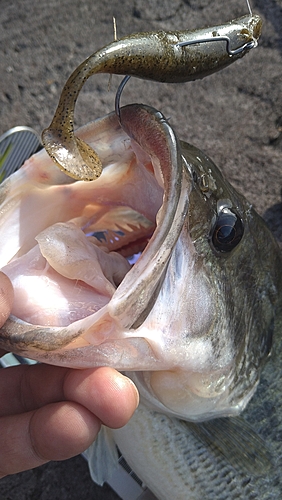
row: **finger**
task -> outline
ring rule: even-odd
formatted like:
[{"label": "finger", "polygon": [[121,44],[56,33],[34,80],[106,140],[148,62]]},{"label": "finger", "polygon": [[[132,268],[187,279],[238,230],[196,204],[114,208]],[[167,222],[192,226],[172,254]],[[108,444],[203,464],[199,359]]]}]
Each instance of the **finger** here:
[{"label": "finger", "polygon": [[34,410],[52,402],[56,402],[65,400],[63,389],[64,379],[68,369],[64,368],[41,364],[36,365],[23,365],[6,368],[0,371],[0,416],[23,413]]},{"label": "finger", "polygon": [[83,405],[100,418],[102,422],[111,427],[119,427],[126,424],[138,405],[138,392],[134,385],[129,379],[113,369],[105,367],[96,369],[74,370],[42,364],[29,366],[25,365],[8,368],[1,371],[0,384],[0,415],[4,416],[31,411],[50,403],[66,400],[71,400]]},{"label": "finger", "polygon": [[0,477],[36,467],[51,460],[63,460],[81,453],[92,443],[100,429],[100,421],[88,410],[77,403],[69,402],[61,402],[48,405],[35,411],[9,417],[0,417],[1,430],[0,439]]},{"label": "finger", "polygon": [[121,427],[127,423],[131,417],[139,403],[139,396],[136,388],[132,381],[112,368],[104,367],[96,369],[94,373],[89,370],[73,370],[68,373],[65,380],[64,392],[67,399],[72,399],[86,407],[92,412],[99,417],[104,424],[112,428],[116,428]]},{"label": "finger", "polygon": [[12,285],[10,280],[4,273],[0,271],[0,327],[3,325],[9,316],[11,311],[12,306],[14,297],[14,293]]}]

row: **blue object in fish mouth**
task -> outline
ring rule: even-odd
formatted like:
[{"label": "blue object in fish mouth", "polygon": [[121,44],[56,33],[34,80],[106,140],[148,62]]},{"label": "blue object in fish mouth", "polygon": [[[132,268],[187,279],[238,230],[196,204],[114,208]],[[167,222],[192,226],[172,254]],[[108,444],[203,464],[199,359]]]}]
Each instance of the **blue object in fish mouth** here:
[{"label": "blue object in fish mouth", "polygon": [[[107,242],[107,230],[103,231],[98,231],[90,234],[93,236],[97,239],[100,243]],[[139,257],[141,256],[142,252],[139,252],[127,257],[126,256],[127,261],[132,265],[136,263]],[[125,233],[121,231],[115,231],[111,233],[116,233],[117,236],[117,240],[120,240],[121,237],[124,236]]]}]

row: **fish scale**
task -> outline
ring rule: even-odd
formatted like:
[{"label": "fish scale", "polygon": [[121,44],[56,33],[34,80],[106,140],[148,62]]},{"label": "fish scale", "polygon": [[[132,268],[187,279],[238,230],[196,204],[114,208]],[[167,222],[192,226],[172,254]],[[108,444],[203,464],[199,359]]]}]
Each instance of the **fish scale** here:
[{"label": "fish scale", "polygon": [[[236,499],[253,500],[259,497],[260,489],[250,482],[250,478],[236,473],[227,461],[215,450],[205,446],[192,432],[181,432],[174,420],[150,411],[144,407],[140,407],[128,425],[123,429],[113,431],[114,438],[130,465],[130,450],[126,447],[125,442],[131,443],[134,439],[135,445],[138,449],[137,460],[134,456],[134,470],[141,479],[145,480],[142,476],[142,471],[146,462],[146,484],[152,489],[157,497],[163,500],[171,500],[174,496],[179,500],[198,500],[202,498],[209,500],[219,500]],[[148,485],[148,472],[151,468],[152,475]],[[138,447],[138,443],[142,443],[142,447]],[[160,455],[160,445],[162,450]]]}]

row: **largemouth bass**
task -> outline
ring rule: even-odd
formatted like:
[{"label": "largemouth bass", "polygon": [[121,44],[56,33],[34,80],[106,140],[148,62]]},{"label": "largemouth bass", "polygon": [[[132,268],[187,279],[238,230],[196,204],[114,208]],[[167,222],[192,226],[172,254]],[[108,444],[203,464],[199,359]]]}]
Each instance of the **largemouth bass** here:
[{"label": "largemouth bass", "polygon": [[[180,141],[162,114],[146,106],[132,105],[121,109],[121,125],[114,113],[81,129],[79,136],[98,152],[104,166],[101,178],[89,183],[72,181],[54,165],[43,151],[33,157],[1,186],[1,232],[6,235],[0,250],[1,268],[11,278],[15,291],[14,313],[1,330],[0,346],[43,362],[79,368],[107,365],[129,373],[139,389],[142,403],[136,415],[124,429],[113,433],[114,439],[133,468],[159,498],[212,498],[206,477],[203,482],[193,479],[190,460],[186,461],[188,447],[192,454],[192,438],[201,456],[199,437],[191,437],[191,424],[181,422],[198,422],[217,417],[237,415],[243,410],[256,390],[263,365],[271,350],[272,338],[281,326],[281,299],[282,295],[281,252],[270,232],[248,202],[231,187],[208,157],[198,149]],[[162,461],[168,430],[175,447],[182,473],[176,465]],[[94,472],[93,476],[100,482],[106,479],[107,470]],[[132,267],[126,258],[139,252],[141,256]],[[130,438],[138,435],[139,428],[141,454]],[[209,430],[202,423],[199,433],[207,438]],[[168,470],[173,467],[175,482],[170,482]],[[157,444],[151,443],[157,428],[159,436]],[[98,457],[95,445],[89,456]],[[149,459],[146,466],[146,455],[155,463],[155,473]],[[148,430],[148,449],[143,431]]]}]

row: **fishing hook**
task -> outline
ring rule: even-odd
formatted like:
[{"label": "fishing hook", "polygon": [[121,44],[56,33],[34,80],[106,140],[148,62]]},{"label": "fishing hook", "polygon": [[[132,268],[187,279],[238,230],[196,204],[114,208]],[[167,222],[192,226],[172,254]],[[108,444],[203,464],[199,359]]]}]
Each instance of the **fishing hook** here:
[{"label": "fishing hook", "polygon": [[218,41],[225,41],[226,43],[226,47],[227,53],[231,56],[236,55],[246,50],[250,50],[255,47],[256,44],[255,41],[246,42],[246,43],[236,49],[232,50],[230,47],[231,42],[229,37],[227,36],[221,35],[223,36],[210,37],[199,39],[181,42],[177,43],[176,46],[182,47],[195,44],[202,43]]},{"label": "fishing hook", "polygon": [[120,100],[122,92],[126,84],[130,78],[132,76],[128,75],[122,79],[122,80],[117,90],[115,98],[115,112],[120,122]]}]

